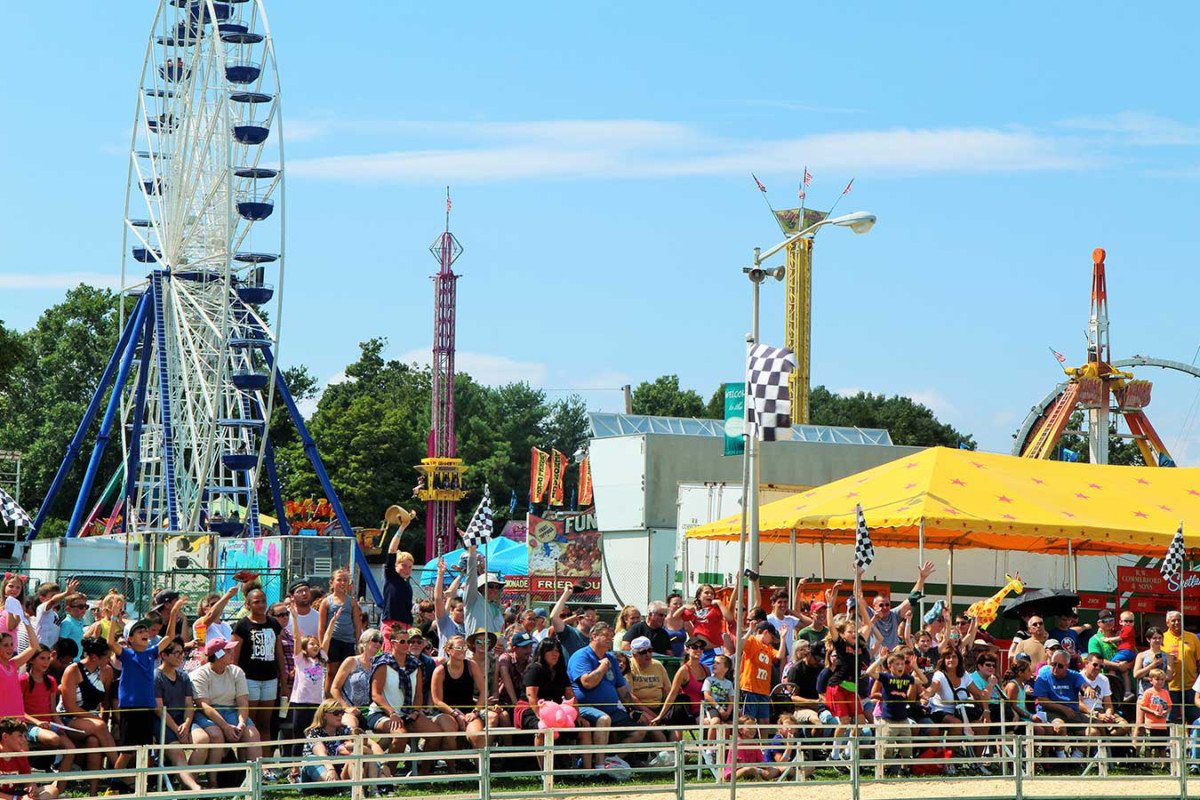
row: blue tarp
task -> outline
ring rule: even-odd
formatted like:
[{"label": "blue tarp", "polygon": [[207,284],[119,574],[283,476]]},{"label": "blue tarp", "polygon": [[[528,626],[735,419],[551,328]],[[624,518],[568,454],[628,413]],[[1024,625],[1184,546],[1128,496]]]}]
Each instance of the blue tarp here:
[{"label": "blue tarp", "polygon": [[[486,558],[487,571],[507,576],[526,576],[528,572],[528,551],[525,545],[510,539],[499,537],[493,539],[477,551]],[[421,570],[420,583],[424,585],[432,585],[436,579],[436,562],[430,562]],[[444,558],[448,567],[456,566],[466,553],[465,547],[446,553]],[[448,571],[447,578],[451,579],[454,575]]]}]

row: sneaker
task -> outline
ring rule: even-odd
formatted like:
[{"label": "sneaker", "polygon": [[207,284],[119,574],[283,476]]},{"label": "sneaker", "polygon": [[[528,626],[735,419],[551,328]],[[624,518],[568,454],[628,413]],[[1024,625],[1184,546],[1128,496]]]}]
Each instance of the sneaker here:
[{"label": "sneaker", "polygon": [[1136,698],[1136,694],[1132,692],[1126,692],[1123,697],[1124,702],[1131,702]]},{"label": "sneaker", "polygon": [[273,769],[268,769],[263,772],[262,776],[262,780],[267,783],[275,783],[280,781],[280,771]]}]

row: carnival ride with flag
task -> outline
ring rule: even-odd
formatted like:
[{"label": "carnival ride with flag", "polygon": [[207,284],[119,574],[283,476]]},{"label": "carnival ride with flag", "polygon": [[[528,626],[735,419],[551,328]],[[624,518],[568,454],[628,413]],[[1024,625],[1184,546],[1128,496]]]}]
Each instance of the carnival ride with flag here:
[{"label": "carnival ride with flag", "polygon": [[1086,363],[1078,367],[1066,366],[1066,357],[1051,348],[1051,352],[1063,367],[1067,380],[1059,384],[1032,408],[1015,435],[1012,453],[1026,458],[1047,459],[1053,456],[1076,409],[1087,411],[1087,430],[1081,432],[1088,441],[1089,462],[1097,464],[1109,464],[1110,421],[1113,414],[1123,416],[1129,429],[1129,434],[1119,434],[1133,439],[1147,466],[1175,467],[1175,463],[1158,433],[1151,424],[1145,412],[1151,398],[1151,382],[1135,378],[1129,367],[1150,366],[1179,371],[1200,378],[1200,368],[1180,362],[1137,355],[1130,359],[1111,360],[1104,249],[1093,250],[1091,302]]},{"label": "carnival ride with flag", "polygon": [[[144,57],[137,96],[127,181],[121,290],[122,333],[28,535],[36,537],[107,395],[108,399],[65,536],[80,536],[103,454],[113,435],[119,435],[123,463],[113,481],[115,498],[106,531],[155,537],[211,534],[257,536],[261,532],[257,490],[265,474],[277,514],[285,510],[268,429],[276,395],[284,402],[343,534],[354,534],[277,364],[284,269],[284,168],[279,79],[273,42],[262,0],[160,0]],[[376,601],[382,598],[360,548],[355,548],[359,566]]]}]

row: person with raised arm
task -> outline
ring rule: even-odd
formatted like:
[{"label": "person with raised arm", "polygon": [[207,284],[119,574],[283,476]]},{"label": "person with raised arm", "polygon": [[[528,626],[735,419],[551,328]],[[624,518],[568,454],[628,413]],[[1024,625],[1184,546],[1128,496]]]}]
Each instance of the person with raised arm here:
[{"label": "person with raised arm", "polygon": [[445,658],[445,642],[454,635],[466,635],[464,602],[456,596],[462,580],[462,574],[457,574],[447,590],[445,586],[445,576],[447,568],[444,558],[439,557],[438,561],[434,595],[435,619],[439,643],[439,656]]}]

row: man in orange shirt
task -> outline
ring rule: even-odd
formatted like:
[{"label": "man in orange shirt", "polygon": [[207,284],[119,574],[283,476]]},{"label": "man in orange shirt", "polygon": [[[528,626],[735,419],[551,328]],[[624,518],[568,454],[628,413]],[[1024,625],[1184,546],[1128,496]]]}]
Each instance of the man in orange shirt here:
[{"label": "man in orange shirt", "polygon": [[742,651],[742,665],[740,671],[740,687],[744,714],[754,718],[761,724],[770,722],[770,699],[772,668],[774,661],[778,656],[778,634],[770,623],[763,621],[747,632]]}]

